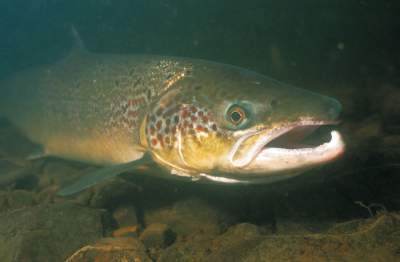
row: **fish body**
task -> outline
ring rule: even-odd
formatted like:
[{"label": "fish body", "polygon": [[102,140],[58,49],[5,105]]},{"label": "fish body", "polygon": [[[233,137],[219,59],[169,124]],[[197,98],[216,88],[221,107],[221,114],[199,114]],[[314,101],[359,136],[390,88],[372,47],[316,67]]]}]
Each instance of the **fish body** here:
[{"label": "fish body", "polygon": [[241,68],[213,62],[195,59],[158,56],[93,54],[84,50],[80,40],[75,32],[77,46],[69,56],[54,64],[31,69],[14,76],[0,94],[2,115],[6,117],[32,141],[43,146],[44,154],[104,166],[115,166],[133,163],[132,167],[139,165],[137,161],[146,157],[166,170],[170,177],[187,177],[193,180],[209,180],[228,183],[269,183],[295,176],[307,170],[334,160],[344,152],[344,144],[339,133],[333,130],[331,142],[315,147],[307,147],[298,143],[320,125],[335,124],[342,107],[336,100],[282,83],[260,74]]}]

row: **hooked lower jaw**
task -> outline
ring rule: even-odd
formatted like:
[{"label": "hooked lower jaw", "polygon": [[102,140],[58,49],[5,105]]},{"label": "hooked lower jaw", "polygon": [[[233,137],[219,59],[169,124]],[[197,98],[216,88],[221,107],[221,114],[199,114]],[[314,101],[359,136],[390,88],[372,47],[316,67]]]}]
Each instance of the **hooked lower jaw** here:
[{"label": "hooked lower jaw", "polygon": [[339,132],[335,130],[331,132],[331,139],[330,141],[319,146],[313,147],[308,147],[303,145],[301,148],[290,149],[286,148],[269,147],[265,147],[261,149],[260,153],[256,156],[256,160],[259,157],[266,157],[289,156],[294,156],[298,155],[304,157],[321,154],[323,155],[330,156],[330,159],[325,159],[329,162],[334,160],[338,157],[343,153],[345,149],[345,145]]},{"label": "hooked lower jaw", "polygon": [[237,172],[259,174],[271,174],[283,172],[287,172],[291,170],[298,170],[300,173],[312,168],[323,165],[336,159],[344,153],[345,145],[339,132],[335,131],[330,132],[332,137],[330,141],[321,145],[315,147],[303,145],[298,142],[313,132],[321,125],[336,124],[335,123],[320,121],[303,121],[298,123],[292,124],[278,130],[271,134],[263,136],[257,141],[255,145],[244,158],[235,159],[233,156],[230,161],[235,168]]}]

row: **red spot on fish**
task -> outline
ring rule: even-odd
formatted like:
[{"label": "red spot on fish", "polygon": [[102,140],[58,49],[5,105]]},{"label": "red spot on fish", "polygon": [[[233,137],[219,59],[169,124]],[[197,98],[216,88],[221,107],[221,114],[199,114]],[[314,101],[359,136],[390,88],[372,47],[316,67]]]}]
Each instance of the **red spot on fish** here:
[{"label": "red spot on fish", "polygon": [[153,136],[155,132],[154,128],[152,127],[150,127],[150,134]]},{"label": "red spot on fish", "polygon": [[197,119],[197,117],[193,115],[192,117],[191,115],[191,120],[194,121],[198,120]]},{"label": "red spot on fish", "polygon": [[151,122],[155,122],[156,120],[156,118],[153,114],[150,118]]},{"label": "red spot on fish", "polygon": [[214,106],[213,105],[209,105],[208,107],[210,110],[214,108]]},{"label": "red spot on fish", "polygon": [[194,128],[194,125],[193,124],[189,124],[189,128],[192,129]]},{"label": "red spot on fish", "polygon": [[167,119],[166,121],[166,125],[169,126],[171,123],[171,119]]},{"label": "red spot on fish", "polygon": [[182,115],[182,119],[185,119],[188,115],[188,111],[186,110],[185,110]]},{"label": "red spot on fish", "polygon": [[191,106],[190,109],[193,113],[196,113],[197,112],[197,108],[195,106]]},{"label": "red spot on fish", "polygon": [[173,126],[171,131],[172,135],[175,135],[176,133],[176,126]]},{"label": "red spot on fish", "polygon": [[158,131],[159,130],[160,130],[162,126],[162,121],[160,121],[162,120],[158,121],[156,125]]},{"label": "red spot on fish", "polygon": [[203,117],[204,113],[203,111],[199,111],[198,115],[201,117]]},{"label": "red spot on fish", "polygon": [[204,132],[207,133],[210,131],[206,128],[204,128]]},{"label": "red spot on fish", "polygon": [[189,124],[189,122],[187,121],[184,122],[184,127],[187,128]]},{"label": "red spot on fish", "polygon": [[160,143],[161,147],[165,147],[164,146],[163,140],[161,135],[157,135],[157,139]]},{"label": "red spot on fish", "polygon": [[165,139],[164,139],[166,144],[169,144],[170,142],[170,141],[169,137],[165,137]]},{"label": "red spot on fish", "polygon": [[200,126],[197,126],[196,130],[199,132],[202,132],[203,130],[204,129]]},{"label": "red spot on fish", "polygon": [[207,117],[203,117],[202,120],[203,123],[205,123],[209,120],[208,119]]},{"label": "red spot on fish", "polygon": [[185,136],[185,131],[183,130],[181,130],[181,136]]},{"label": "red spot on fish", "polygon": [[156,139],[152,139],[152,144],[154,147],[157,143],[157,140]]}]

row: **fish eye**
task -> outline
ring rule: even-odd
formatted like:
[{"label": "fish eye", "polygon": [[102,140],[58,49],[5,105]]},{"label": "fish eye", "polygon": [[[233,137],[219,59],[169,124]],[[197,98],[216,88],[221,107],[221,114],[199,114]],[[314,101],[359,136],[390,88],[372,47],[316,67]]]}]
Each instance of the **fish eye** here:
[{"label": "fish eye", "polygon": [[227,119],[229,124],[233,127],[238,127],[245,123],[246,118],[246,114],[244,109],[236,105],[230,108],[227,113]]}]

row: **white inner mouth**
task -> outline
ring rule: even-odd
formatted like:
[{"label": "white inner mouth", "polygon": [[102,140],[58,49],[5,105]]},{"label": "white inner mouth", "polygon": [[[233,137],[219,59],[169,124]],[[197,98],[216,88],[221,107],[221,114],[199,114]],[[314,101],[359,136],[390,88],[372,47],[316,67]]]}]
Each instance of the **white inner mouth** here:
[{"label": "white inner mouth", "polygon": [[[344,152],[344,145],[340,133],[336,131],[331,132],[332,137],[330,142],[317,146],[312,146],[301,144],[300,142],[320,126],[330,124],[336,124],[322,121],[304,121],[292,124],[278,130],[272,134],[261,137],[257,142],[254,147],[250,150],[246,156],[239,159],[234,159],[234,155],[236,151],[244,141],[251,137],[252,135],[247,135],[246,138],[240,139],[237,144],[231,152],[231,164],[237,167],[242,167],[255,164],[259,166],[261,161],[272,158],[283,158],[285,157],[293,159],[298,158],[310,157],[309,165],[321,165],[327,162],[334,160]],[[253,135],[259,134],[262,132],[258,132]]]}]

